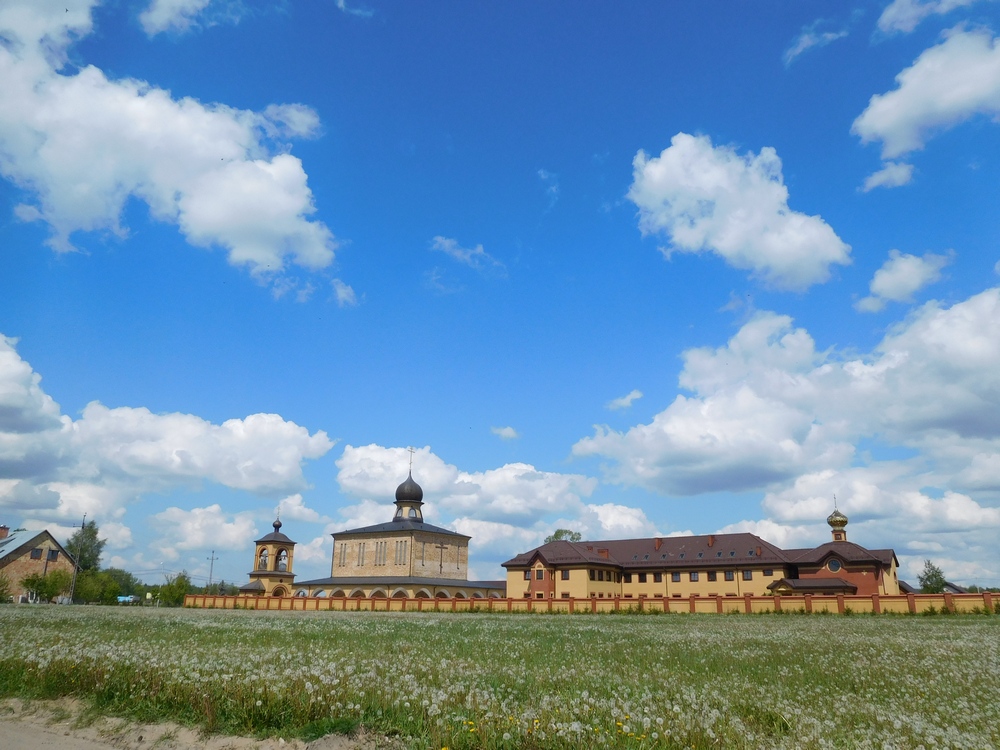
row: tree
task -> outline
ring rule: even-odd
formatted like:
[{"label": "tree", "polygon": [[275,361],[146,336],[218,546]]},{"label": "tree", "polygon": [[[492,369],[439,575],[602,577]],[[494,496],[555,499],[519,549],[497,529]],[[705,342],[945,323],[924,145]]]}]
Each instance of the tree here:
[{"label": "tree", "polygon": [[943,571],[930,560],[926,558],[925,562],[923,572],[918,575],[918,579],[922,593],[941,593],[945,591],[946,580]]},{"label": "tree", "polygon": [[11,583],[9,577],[0,571],[0,603],[7,603],[11,596]]},{"label": "tree", "polygon": [[568,529],[559,528],[552,534],[545,538],[544,543],[549,543],[554,541],[565,540],[571,542],[580,542],[582,538],[581,533]]},{"label": "tree", "polygon": [[118,581],[106,571],[85,570],[80,572],[77,579],[74,600],[84,603],[115,604],[121,591]]},{"label": "tree", "polygon": [[42,602],[47,602],[68,591],[71,585],[71,576],[67,571],[57,570],[46,575],[34,574],[27,576],[22,580],[21,585],[27,590],[34,593],[35,597]]},{"label": "tree", "polygon": [[106,543],[106,539],[98,539],[98,527],[94,520],[86,523],[69,538],[66,547],[67,551],[77,559],[77,564],[81,570],[98,570],[100,565],[100,558]]},{"label": "tree", "polygon": [[125,596],[134,595],[139,595],[145,592],[146,586],[136,576],[129,572],[119,568],[107,568],[102,572],[117,582],[119,589],[119,595]]},{"label": "tree", "polygon": [[160,587],[160,597],[161,603],[165,606],[181,606],[184,600],[184,596],[190,592],[192,588],[191,581],[185,570],[177,575],[168,583]]}]

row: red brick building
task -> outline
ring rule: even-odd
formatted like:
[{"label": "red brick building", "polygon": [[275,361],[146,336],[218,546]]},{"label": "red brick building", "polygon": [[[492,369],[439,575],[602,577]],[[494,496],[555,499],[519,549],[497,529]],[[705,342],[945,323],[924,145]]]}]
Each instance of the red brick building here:
[{"label": "red brick building", "polygon": [[72,576],[75,566],[75,560],[48,531],[30,531],[22,530],[11,532],[6,525],[0,525],[0,574],[8,579],[10,586],[10,594],[15,601],[29,601],[30,595],[22,584],[23,579],[34,574],[46,575],[56,570],[64,570]]}]

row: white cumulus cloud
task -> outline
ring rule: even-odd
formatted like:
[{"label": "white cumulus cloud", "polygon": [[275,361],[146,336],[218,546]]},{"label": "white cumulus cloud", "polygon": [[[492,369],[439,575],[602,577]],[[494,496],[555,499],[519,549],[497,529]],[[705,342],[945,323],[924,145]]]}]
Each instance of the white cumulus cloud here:
[{"label": "white cumulus cloud", "polygon": [[306,486],[302,465],[327,453],[334,444],[322,430],[311,434],[307,429],[273,414],[255,414],[214,424],[194,415],[177,413],[155,414],[145,408],[124,407],[110,408],[96,401],[87,405],[77,420],[61,414],[58,405],[43,391],[39,374],[17,354],[14,340],[0,336],[0,507],[19,511],[28,519],[55,521],[87,513],[91,518],[119,523],[126,506],[148,493],[212,483],[265,496],[277,496]]},{"label": "white cumulus cloud", "polygon": [[630,408],[633,402],[643,397],[643,393],[637,389],[634,389],[624,396],[613,399],[606,405],[606,408],[610,410],[618,410]]},{"label": "white cumulus cloud", "polygon": [[794,211],[788,205],[788,191],[783,181],[781,161],[773,148],[764,148],[757,154],[740,155],[732,147],[714,146],[708,137],[679,133],[671,139],[671,145],[654,158],[639,150],[633,162],[633,181],[627,196],[639,207],[639,225],[644,234],[665,233],[672,246],[665,254],[675,251],[698,253],[712,251],[736,268],[747,269],[767,283],[779,289],[800,290],[829,279],[831,265],[850,263],[850,249],[821,218]]},{"label": "white cumulus cloud", "polygon": [[520,434],[511,426],[506,426],[502,427],[491,427],[491,432],[504,440],[511,440],[519,438]]},{"label": "white cumulus cloud", "polygon": [[952,127],[976,115],[982,115],[995,118],[1000,114],[1000,48],[990,31],[983,29],[965,29],[957,27],[946,34],[941,43],[924,51],[911,65],[896,76],[897,88],[889,92],[872,96],[867,107],[852,125],[852,132],[860,137],[863,143],[882,142],[882,160],[889,160],[923,148],[927,140],[935,133]]},{"label": "white cumulus cloud", "polygon": [[878,20],[877,25],[880,31],[888,34],[899,33],[910,33],[925,19],[932,15],[943,15],[956,9],[972,5],[976,0],[894,0],[883,11]]},{"label": "white cumulus cloud", "polygon": [[909,183],[913,176],[913,165],[899,162],[886,162],[883,168],[868,176],[865,181],[861,191],[868,192],[879,187],[889,188],[902,186]]},{"label": "white cumulus cloud", "polygon": [[855,306],[858,310],[865,312],[876,312],[882,309],[887,301],[906,302],[911,301],[916,292],[940,279],[942,269],[952,261],[952,254],[939,255],[930,253],[918,257],[895,249],[889,252],[889,259],[875,273],[869,285],[871,295],[860,300]]},{"label": "white cumulus cloud", "polygon": [[[0,174],[32,195],[32,201],[14,210],[21,219],[43,221],[52,229],[48,244],[57,251],[73,250],[72,234],[100,229],[124,236],[128,229],[120,224],[124,206],[132,197],[146,203],[154,219],[176,225],[191,244],[225,249],[230,262],[266,279],[282,272],[290,262],[312,271],[332,264],[337,242],[325,224],[312,218],[316,210],[301,161],[287,152],[286,144],[272,142],[276,138],[314,135],[319,125],[314,111],[301,104],[273,105],[261,113],[179,97],[140,79],[112,79],[90,64],[68,73],[61,66],[73,41],[90,34],[92,2],[77,0],[59,4],[29,0],[11,0],[0,6],[0,35],[10,40],[0,51]],[[148,12],[184,14],[198,3],[158,2]]]},{"label": "white cumulus cloud", "polygon": [[140,14],[139,19],[144,31],[150,36],[167,31],[176,31],[181,32],[189,30],[194,24],[196,17],[210,4],[211,0],[152,0],[147,8]]}]

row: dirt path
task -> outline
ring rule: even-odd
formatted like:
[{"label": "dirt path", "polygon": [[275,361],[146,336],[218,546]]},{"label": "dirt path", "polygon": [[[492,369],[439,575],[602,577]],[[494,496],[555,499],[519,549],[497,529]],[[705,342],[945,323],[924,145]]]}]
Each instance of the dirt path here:
[{"label": "dirt path", "polygon": [[92,718],[83,713],[81,704],[71,700],[22,702],[16,699],[0,701],[0,747],[4,750],[160,750],[371,750],[386,749],[399,746],[386,738],[364,736],[353,738],[331,735],[307,744],[299,740],[270,739],[262,740],[244,737],[216,736],[202,736],[197,730],[169,723],[151,725],[134,723],[109,717]]}]

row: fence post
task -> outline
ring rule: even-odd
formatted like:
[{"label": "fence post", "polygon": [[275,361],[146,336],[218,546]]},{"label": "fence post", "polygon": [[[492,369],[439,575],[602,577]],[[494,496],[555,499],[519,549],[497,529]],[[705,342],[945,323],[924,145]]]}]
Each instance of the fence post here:
[{"label": "fence post", "polygon": [[877,614],[881,614],[881,610],[880,597],[878,593],[874,593],[871,595],[872,599],[872,604],[873,612]]},{"label": "fence post", "polygon": [[752,614],[752,598],[751,594],[744,594],[745,614]]},{"label": "fence post", "polygon": [[717,614],[723,614],[723,603],[722,598],[717,593],[715,597],[716,603],[716,608]]},{"label": "fence post", "polygon": [[838,594],[836,598],[837,598],[837,606],[839,615],[845,613],[845,602],[843,594]]},{"label": "fence post", "polygon": [[813,607],[812,594],[804,594],[804,607],[806,612],[810,614],[813,612]]},{"label": "fence post", "polygon": [[777,613],[782,611],[781,606],[780,596],[776,594],[773,598],[774,602],[774,611]]},{"label": "fence post", "polygon": [[944,595],[945,608],[950,612],[953,613],[956,611],[954,605],[953,596],[950,592],[945,592]]}]

